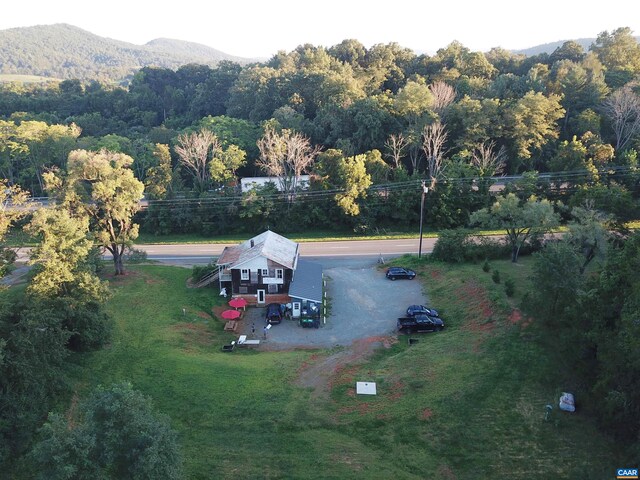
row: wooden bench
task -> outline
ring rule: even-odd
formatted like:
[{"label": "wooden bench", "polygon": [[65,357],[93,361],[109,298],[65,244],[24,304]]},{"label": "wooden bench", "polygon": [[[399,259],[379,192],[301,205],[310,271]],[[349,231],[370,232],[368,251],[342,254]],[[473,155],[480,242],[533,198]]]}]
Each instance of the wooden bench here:
[{"label": "wooden bench", "polygon": [[239,338],[237,343],[238,347],[248,347],[257,346],[260,344],[260,340],[249,340],[246,335],[241,335]]}]

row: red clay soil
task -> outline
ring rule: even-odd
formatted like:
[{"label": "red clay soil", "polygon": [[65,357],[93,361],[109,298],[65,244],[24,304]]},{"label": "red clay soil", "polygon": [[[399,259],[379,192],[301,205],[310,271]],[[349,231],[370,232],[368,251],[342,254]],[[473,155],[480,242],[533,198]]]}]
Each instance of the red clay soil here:
[{"label": "red clay soil", "polygon": [[463,297],[465,302],[476,314],[472,316],[473,320],[461,328],[474,331],[490,331],[495,328],[495,324],[492,320],[494,313],[492,302],[488,299],[486,290],[475,281],[466,282],[462,290]]},{"label": "red clay soil", "polygon": [[509,322],[514,325],[519,324],[524,328],[526,328],[532,322],[531,318],[523,316],[519,309],[514,308],[508,318]]},{"label": "red clay soil", "polygon": [[225,306],[213,306],[212,309],[213,315],[218,319],[222,320],[222,312],[229,309],[229,307]]},{"label": "red clay soil", "polygon": [[438,469],[438,478],[445,480],[456,480],[457,478],[449,466],[445,465],[441,465]]},{"label": "red clay soil", "polygon": [[424,420],[429,420],[433,415],[433,411],[429,408],[425,408],[422,412],[420,416],[421,419]]},{"label": "red clay soil", "polygon": [[433,280],[437,280],[441,279],[442,275],[441,271],[437,269],[435,269],[431,271],[430,275]]},{"label": "red clay soil", "polygon": [[507,319],[511,322],[509,323],[515,324],[519,323],[522,319],[522,315],[520,311],[517,309],[513,309],[511,313]]},{"label": "red clay soil", "polygon": [[127,270],[126,269],[123,275],[115,275],[111,269],[108,273],[102,273],[100,276],[101,279],[107,280],[114,285],[119,286],[126,285],[130,283],[135,279],[141,277],[142,275],[141,273]]},{"label": "red clay soil", "polygon": [[395,381],[391,386],[389,390],[389,398],[392,400],[399,400],[404,395],[405,385],[400,381]]}]

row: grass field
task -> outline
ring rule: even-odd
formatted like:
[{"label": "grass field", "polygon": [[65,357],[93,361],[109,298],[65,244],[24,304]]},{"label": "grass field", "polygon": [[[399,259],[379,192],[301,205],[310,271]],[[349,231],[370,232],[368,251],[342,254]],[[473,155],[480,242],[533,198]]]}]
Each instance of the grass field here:
[{"label": "grass field", "polygon": [[[324,231],[312,232],[307,232],[301,233],[286,233],[287,238],[297,242],[311,242],[351,240],[377,240],[392,239],[415,238],[418,236],[418,232],[407,232],[385,231],[369,235],[358,235],[351,232],[328,232]],[[252,237],[252,234],[240,235],[218,235],[214,237],[205,237],[195,234],[186,234],[154,235],[142,232],[136,242],[138,244],[172,244],[225,243],[239,243]],[[424,232],[423,237],[437,237],[437,232]]]},{"label": "grass field", "polygon": [[[360,363],[342,364],[327,386],[326,396],[294,384],[301,368],[327,357],[336,351],[238,351],[223,354],[219,347],[232,338],[222,330],[222,323],[210,316],[211,307],[222,302],[211,290],[194,290],[184,287],[189,270],[156,266],[133,266],[128,277],[110,280],[115,293],[109,307],[118,322],[112,343],[104,350],[82,357],[76,392],[82,395],[94,386],[127,379],[152,398],[157,409],[169,415],[181,438],[187,478],[355,478],[379,479],[610,478],[619,461],[614,443],[600,434],[585,413],[564,414],[554,409],[550,421],[544,421],[544,405],[556,402],[569,377],[555,357],[542,348],[537,327],[511,311],[524,290],[528,267],[526,258],[522,263],[494,262],[502,277],[516,280],[516,297],[507,299],[502,284],[495,285],[479,265],[455,266],[421,262],[407,256],[400,261],[418,270],[433,303],[448,323],[444,332],[419,336],[419,342],[410,346],[404,336]],[[354,386],[357,380],[377,381],[378,396],[355,397]]]},{"label": "grass field", "polygon": [[20,83],[45,83],[49,82],[60,81],[60,79],[49,77],[38,76],[34,75],[12,74],[0,74],[0,83],[9,83],[13,82]]}]

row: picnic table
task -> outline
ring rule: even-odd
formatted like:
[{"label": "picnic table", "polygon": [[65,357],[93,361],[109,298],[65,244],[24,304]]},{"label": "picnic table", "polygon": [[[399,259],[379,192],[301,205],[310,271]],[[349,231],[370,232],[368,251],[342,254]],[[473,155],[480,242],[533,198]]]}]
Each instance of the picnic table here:
[{"label": "picnic table", "polygon": [[224,331],[229,331],[234,332],[236,331],[238,326],[238,322],[234,320],[227,321],[224,327]]}]

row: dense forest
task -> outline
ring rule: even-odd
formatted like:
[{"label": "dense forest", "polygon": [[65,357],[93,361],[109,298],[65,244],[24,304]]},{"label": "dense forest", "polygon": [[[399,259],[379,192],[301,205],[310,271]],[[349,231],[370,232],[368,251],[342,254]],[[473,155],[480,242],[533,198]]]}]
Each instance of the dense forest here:
[{"label": "dense forest", "polygon": [[[485,53],[472,51],[455,41],[432,56],[419,55],[394,43],[367,48],[353,39],[328,48],[305,45],[250,66],[222,60],[217,66],[190,64],[176,68],[143,67],[126,88],[100,82],[69,79],[46,85],[4,84],[0,91],[0,173],[6,198],[19,186],[35,196],[54,195],[66,209],[52,216],[37,214],[28,228],[45,242],[39,251],[44,262],[59,245],[50,231],[55,224],[76,248],[61,282],[37,284],[28,292],[35,299],[26,305],[19,301],[0,312],[6,374],[23,389],[37,381],[42,404],[57,391],[56,371],[38,370],[42,362],[57,368],[64,363],[66,344],[78,352],[100,347],[109,336],[102,306],[106,297],[91,261],[92,244],[76,241],[88,228],[98,229],[95,238],[105,249],[136,238],[137,227],[127,221],[144,189],[149,205],[135,217],[143,231],[160,234],[193,232],[205,235],[256,232],[268,227],[283,233],[313,229],[376,233],[384,229],[417,231],[422,193],[426,191],[426,226],[442,230],[476,225],[505,230],[513,240],[510,252],[515,262],[520,252],[537,250],[535,273],[540,290],[526,299],[531,309],[545,312],[550,328],[565,340],[591,391],[605,405],[599,415],[603,426],[631,443],[638,440],[638,347],[638,241],[627,227],[640,213],[640,46],[627,27],[599,34],[588,50],[569,40],[550,53],[526,57],[497,48]],[[58,349],[44,350],[35,365],[22,360],[21,342],[36,345],[20,325],[49,321],[43,340]],[[471,247],[464,234],[442,234],[440,248],[446,260],[490,257],[494,247],[468,258]],[[0,433],[11,439],[17,428],[30,433],[43,413],[32,405],[25,416],[2,420]],[[563,222],[571,232],[564,241],[543,249],[540,234]],[[273,175],[278,181],[243,192],[239,187],[241,177]],[[0,452],[3,457],[24,452],[32,437],[27,433]],[[27,389],[3,390],[4,405],[23,405]],[[82,204],[87,185],[101,183],[100,196]],[[78,307],[69,313],[59,307],[66,299]],[[299,183],[301,175],[309,174],[309,185]],[[31,368],[39,374],[27,382]],[[120,221],[122,230],[108,230]],[[112,251],[117,271],[120,258]],[[595,312],[587,320],[582,312]]]},{"label": "dense forest", "polygon": [[[244,66],[224,60],[216,68],[192,64],[174,69],[145,67],[138,72],[127,88],[70,79],[46,86],[4,85],[0,97],[1,130],[0,175],[39,196],[43,194],[42,173],[53,167],[64,169],[67,154],[74,149],[118,151],[132,156],[135,176],[147,184],[147,198],[154,199],[141,228],[157,233],[184,232],[219,233],[270,227],[285,231],[311,227],[368,230],[372,228],[416,225],[419,199],[419,180],[427,177],[440,184],[429,197],[429,226],[443,229],[467,224],[470,213],[490,203],[487,184],[478,179],[500,175],[539,174],[537,190],[573,206],[588,200],[623,220],[637,217],[637,154],[640,107],[636,81],[640,67],[640,47],[628,28],[600,34],[588,52],[575,42],[566,42],[550,54],[527,57],[496,48],[486,53],[473,52],[455,41],[432,56],[419,55],[397,44],[377,45],[367,49],[355,39],[327,48],[304,45],[289,53],[280,52],[265,63]],[[310,190],[294,198],[268,189],[256,189],[242,197],[235,187],[238,177],[312,173]],[[308,155],[269,167],[269,154],[257,144],[268,132],[280,143],[301,140],[311,147]],[[213,135],[200,160],[191,148],[204,131]]]}]

